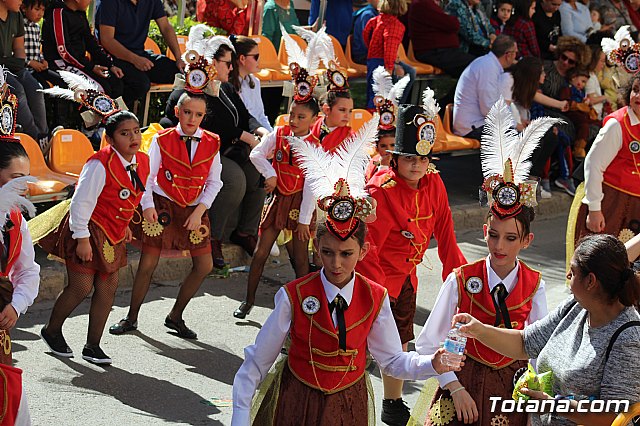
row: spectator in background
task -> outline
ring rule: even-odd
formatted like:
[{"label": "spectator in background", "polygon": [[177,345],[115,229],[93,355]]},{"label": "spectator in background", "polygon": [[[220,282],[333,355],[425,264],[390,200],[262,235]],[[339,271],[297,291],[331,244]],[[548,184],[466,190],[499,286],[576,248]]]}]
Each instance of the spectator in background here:
[{"label": "spectator in background", "polygon": [[[122,70],[124,87],[124,100],[127,105],[133,106],[134,101],[146,96],[152,82],[168,84],[173,83],[176,72],[185,69],[175,32],[167,18],[161,0],[138,0],[135,4],[130,0],[102,0],[97,4],[95,22],[100,43],[114,58],[114,65]],[[151,19],[155,20],[169,48],[177,60],[174,61],[161,54],[155,54],[147,52],[144,47]]]},{"label": "spectator in background", "polygon": [[406,13],[408,8],[405,0],[379,0],[378,5],[380,14],[368,22],[363,32],[364,42],[369,46],[367,60],[367,109],[374,109],[373,99],[374,95],[372,87],[373,81],[373,72],[377,67],[382,66],[389,72],[395,82],[405,74],[405,69],[409,70],[410,81],[405,88],[399,104],[407,103],[416,74],[415,69],[397,60],[398,52],[405,30],[404,26],[398,18]]},{"label": "spectator in background", "polygon": [[501,79],[505,69],[509,67],[515,62],[517,53],[517,45],[512,36],[500,35],[495,40],[489,53],[475,60],[464,70],[457,84],[455,92],[453,118],[453,131],[458,135],[480,140],[483,131],[484,121],[491,108],[500,98]]},{"label": "spectator in background", "polygon": [[49,66],[42,53],[41,37],[41,31],[39,23],[43,17],[45,9],[45,0],[22,0],[21,10],[23,15],[25,34],[24,42],[26,59],[25,60],[27,69],[40,84],[44,88],[48,88],[50,84],[65,87],[66,84],[56,72],[49,69]]},{"label": "spectator in background", "polygon": [[257,42],[250,37],[231,35],[229,38],[235,49],[234,61],[233,66],[230,72],[229,80],[244,103],[250,115],[254,117],[261,126],[270,132],[273,130],[266,115],[261,95],[260,82],[252,73],[256,73],[260,71],[259,64],[259,50]]},{"label": "spectator in background", "polygon": [[524,57],[531,56],[540,57],[540,50],[537,39],[534,25],[531,19],[535,12],[536,4],[536,0],[514,0],[514,14],[511,18],[505,29],[505,34],[510,35],[515,38],[519,51],[519,57]]},{"label": "spectator in background", "polygon": [[558,42],[558,46],[556,50],[557,57],[555,61],[545,61],[544,67],[545,67],[546,78],[542,88],[543,93],[552,98],[559,99],[559,94],[561,89],[566,86],[566,78],[569,71],[577,66],[588,66],[590,59],[590,52],[586,45],[575,37],[563,36]]},{"label": "spectator in background", "polygon": [[16,95],[18,102],[17,121],[22,127],[24,132],[38,142],[44,154],[48,153],[49,145],[48,131],[45,106],[43,93],[38,91],[42,88],[38,82],[25,67],[26,57],[24,43],[25,28],[20,9],[21,2],[17,0],[5,0],[0,2],[0,64],[10,71],[6,76],[6,81],[11,88],[11,92]]},{"label": "spectator in background", "polygon": [[368,50],[363,38],[363,32],[366,25],[372,18],[376,17],[379,13],[377,9],[378,5],[378,0],[368,0],[367,5],[353,12],[353,33],[351,43],[351,47],[352,59],[359,64],[366,64]]},{"label": "spectator in background", "polygon": [[559,10],[563,0],[538,0],[536,7],[536,11],[532,18],[536,32],[536,36],[543,60],[551,60],[555,59],[555,52],[558,40],[558,37],[562,35],[561,24],[561,16]]},{"label": "spectator in background", "polygon": [[111,98],[115,99],[123,95],[122,70],[113,64],[113,59],[99,44],[91,32],[85,9],[89,3],[70,0],[63,1],[57,0],[46,11],[43,23],[42,36],[43,52],[45,58],[53,70],[61,70],[68,71],[95,81]]},{"label": "spectator in background", "polygon": [[449,14],[458,18],[460,25],[459,33],[461,46],[463,50],[470,53],[475,56],[481,56],[488,53],[492,43],[496,37],[495,32],[484,12],[478,6],[481,0],[452,0],[445,6],[445,11]]},{"label": "spectator in background", "polygon": [[267,0],[264,6],[262,26],[262,35],[268,38],[272,43],[278,52],[281,40],[281,33],[280,24],[282,24],[288,33],[295,34],[293,27],[300,25],[295,9],[293,0]]},{"label": "spectator in background", "polygon": [[[610,8],[615,18],[615,22],[613,22],[613,32],[615,33],[622,25],[630,25],[630,31],[636,40],[638,29],[635,24],[638,20],[637,14],[638,3],[634,1],[633,3],[629,2],[626,3],[621,0],[601,0],[599,3],[601,7],[605,6]],[[635,23],[630,15],[632,12],[635,16],[636,20]]]},{"label": "spectator in background", "polygon": [[247,11],[248,0],[197,0],[196,9],[196,17],[198,21],[214,27],[221,28],[229,34],[241,34],[248,35],[249,17]]},{"label": "spectator in background", "polygon": [[576,160],[583,160],[586,156],[587,139],[588,139],[591,125],[599,126],[601,122],[597,120],[598,114],[591,106],[585,90],[587,82],[589,78],[589,71],[584,68],[575,68],[567,73],[567,77],[568,85],[563,88],[560,93],[560,99],[569,101],[569,110],[564,113],[573,123],[576,130],[576,136],[573,145],[573,155]]},{"label": "spectator in background", "polygon": [[514,9],[513,0],[497,0],[492,17],[491,17],[490,21],[495,31],[496,35],[500,34],[504,31],[506,26],[512,15]]},{"label": "spectator in background", "polygon": [[326,9],[323,21],[316,23],[320,16],[320,0],[311,0],[311,5],[308,24],[312,26],[316,25],[321,26],[326,23],[326,32],[337,39],[344,49],[348,36],[351,30],[353,9],[352,0],[328,0],[326,3]]},{"label": "spectator in background", "polygon": [[587,6],[576,0],[565,0],[560,7],[562,33],[566,36],[572,36],[577,38],[585,44],[591,31],[592,25],[590,12]]},{"label": "spectator in background", "polygon": [[458,33],[460,28],[460,23],[456,17],[446,14],[438,4],[436,0],[412,0],[408,17],[408,23],[409,37],[412,42],[415,56],[420,61],[443,69],[446,73],[455,78],[459,77],[467,66],[473,61],[474,56],[461,49]]},{"label": "spectator in background", "polygon": [[[598,79],[598,73],[601,73],[605,66],[606,60],[604,53],[599,45],[595,46],[591,45],[591,61],[588,67],[589,73],[589,78],[585,88],[585,91],[589,99],[591,106],[595,109],[598,114],[598,118],[602,119],[604,116],[603,112],[607,103],[607,98],[603,93],[602,88]],[[608,113],[612,112],[610,104],[607,106]]]}]

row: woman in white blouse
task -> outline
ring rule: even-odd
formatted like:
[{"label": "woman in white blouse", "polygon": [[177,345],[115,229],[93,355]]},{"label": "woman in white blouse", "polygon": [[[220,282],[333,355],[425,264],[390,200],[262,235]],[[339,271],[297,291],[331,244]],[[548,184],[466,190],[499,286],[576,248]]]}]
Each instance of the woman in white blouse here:
[{"label": "woman in white blouse", "polygon": [[265,113],[264,107],[261,95],[261,89],[259,80],[252,74],[260,71],[259,64],[259,49],[256,41],[249,37],[231,35],[230,39],[234,45],[235,51],[233,68],[230,74],[230,81],[240,96],[248,111],[259,123],[259,124],[270,132],[274,131]]}]

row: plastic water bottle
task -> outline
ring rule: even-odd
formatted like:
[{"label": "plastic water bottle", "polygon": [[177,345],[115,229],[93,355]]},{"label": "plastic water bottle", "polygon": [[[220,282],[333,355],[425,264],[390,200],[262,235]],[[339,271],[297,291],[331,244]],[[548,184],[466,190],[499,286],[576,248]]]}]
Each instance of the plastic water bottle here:
[{"label": "plastic water bottle", "polygon": [[445,352],[442,357],[442,362],[446,365],[454,368],[459,367],[462,360],[467,340],[467,338],[460,333],[459,329],[464,323],[456,323],[454,328],[450,330],[444,343]]}]

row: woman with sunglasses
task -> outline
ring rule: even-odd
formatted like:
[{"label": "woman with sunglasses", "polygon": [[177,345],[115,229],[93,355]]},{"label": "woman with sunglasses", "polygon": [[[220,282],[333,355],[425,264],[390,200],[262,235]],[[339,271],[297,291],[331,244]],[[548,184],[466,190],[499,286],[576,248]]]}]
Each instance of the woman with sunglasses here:
[{"label": "woman with sunglasses", "polygon": [[[261,185],[261,176],[249,160],[249,152],[260,142],[260,138],[268,132],[248,111],[238,93],[228,79],[233,68],[233,50],[223,43],[216,53],[212,62],[216,74],[214,78],[220,82],[218,93],[214,93],[207,89],[204,92],[207,103],[207,113],[200,127],[215,133],[220,137],[223,186],[210,210],[212,249],[213,260],[215,268],[225,268],[225,263],[222,251],[222,240],[227,236],[226,229],[230,218],[237,217],[237,222],[230,237],[233,242],[242,246],[248,254],[253,254],[257,240],[257,232],[265,196],[265,192]],[[184,89],[175,89],[168,99],[164,117],[160,123],[165,127],[177,126],[178,120],[174,112],[174,108]]]},{"label": "woman with sunglasses", "polygon": [[260,82],[253,74],[260,72],[259,61],[259,50],[257,42],[250,37],[231,35],[229,38],[233,44],[236,52],[234,65],[230,73],[229,79],[240,96],[250,114],[259,122],[259,124],[270,132],[273,130],[265,113],[264,105],[262,100]]}]

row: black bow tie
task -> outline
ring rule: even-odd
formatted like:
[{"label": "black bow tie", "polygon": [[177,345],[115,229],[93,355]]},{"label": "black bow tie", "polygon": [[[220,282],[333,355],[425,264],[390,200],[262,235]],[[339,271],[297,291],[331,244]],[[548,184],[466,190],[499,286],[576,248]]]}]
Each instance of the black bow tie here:
[{"label": "black bow tie", "polygon": [[181,138],[185,143],[187,153],[187,157],[191,163],[191,145],[192,141],[199,142],[200,138],[199,137],[182,135]]},{"label": "black bow tie", "polygon": [[134,189],[140,190],[141,192],[145,192],[145,187],[136,171],[137,167],[137,163],[130,163],[126,168],[126,170],[130,173],[131,177],[131,179]]},{"label": "black bow tie", "polygon": [[334,299],[334,301],[329,304],[329,308],[331,315],[334,309],[336,310],[336,314],[338,326],[339,345],[340,349],[346,351],[346,328],[344,316],[344,311],[348,309],[348,306],[345,300],[341,295],[337,295]]},{"label": "black bow tie", "polygon": [[[504,284],[502,283],[498,283],[491,292],[492,299],[496,313],[496,318],[494,326],[499,326],[503,321],[506,328],[511,329],[512,327],[509,314],[508,308],[506,304],[506,298],[509,294]],[[497,300],[495,299],[497,294]]]}]

